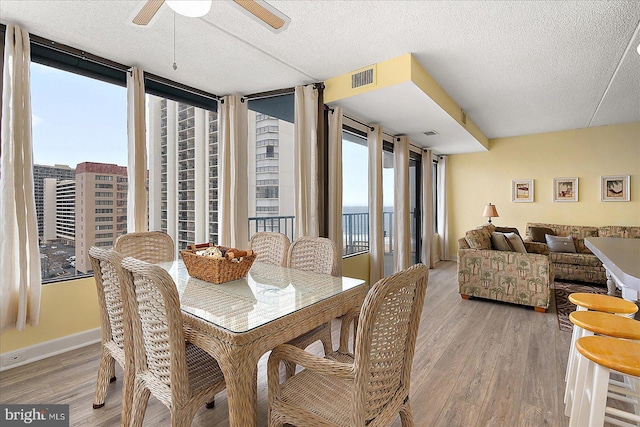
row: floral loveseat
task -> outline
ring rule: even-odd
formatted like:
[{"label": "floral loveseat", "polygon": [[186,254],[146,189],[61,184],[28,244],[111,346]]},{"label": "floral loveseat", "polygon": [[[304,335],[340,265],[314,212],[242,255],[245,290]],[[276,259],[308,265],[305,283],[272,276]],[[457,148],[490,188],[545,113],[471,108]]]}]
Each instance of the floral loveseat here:
[{"label": "floral loveseat", "polygon": [[508,250],[497,250],[492,248],[491,237],[496,230],[495,226],[489,224],[466,232],[465,237],[458,240],[458,276],[459,292],[463,298],[467,299],[471,296],[508,302],[534,307],[536,311],[545,312],[549,305],[550,291],[550,286],[553,281],[553,275],[546,244],[531,242],[525,242],[522,248],[525,253]]},{"label": "floral loveseat", "polygon": [[540,233],[531,233],[534,227],[539,229],[547,228],[551,230],[555,236],[571,236],[575,245],[576,253],[555,252],[551,250],[549,256],[556,279],[587,282],[606,285],[607,281],[605,269],[599,259],[585,246],[584,239],[590,237],[640,238],[640,226],[604,226],[600,227],[590,226],[581,226],[528,222],[526,228],[525,243],[534,241],[532,235]]}]

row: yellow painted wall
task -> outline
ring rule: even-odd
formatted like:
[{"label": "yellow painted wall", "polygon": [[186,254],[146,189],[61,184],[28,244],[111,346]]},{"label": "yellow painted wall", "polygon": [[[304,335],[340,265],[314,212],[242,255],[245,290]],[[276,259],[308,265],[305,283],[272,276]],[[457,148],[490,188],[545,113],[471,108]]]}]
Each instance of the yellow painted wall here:
[{"label": "yellow painted wall", "polygon": [[353,256],[343,259],[343,263],[342,272],[343,276],[358,278],[364,280],[368,282],[369,278],[369,252],[362,254]]},{"label": "yellow painted wall", "polygon": [[27,326],[24,331],[10,330],[0,335],[0,353],[3,353],[100,327],[99,309],[95,283],[93,277],[43,285],[41,299],[41,308],[39,324],[36,328]]},{"label": "yellow painted wall", "polygon": [[[486,222],[486,218],[481,216],[484,206],[490,202],[495,204],[500,217],[492,219],[494,224],[504,226],[516,226],[524,236],[526,222],[541,222],[576,225],[640,225],[640,122],[626,124],[597,127],[505,138],[491,139],[488,152],[449,156],[447,165],[450,254],[457,253],[457,239],[463,236],[466,230],[476,227]],[[602,175],[630,175],[631,202],[600,202],[600,184]],[[579,177],[578,202],[553,202],[552,193],[554,177]],[[511,201],[511,182],[515,179],[534,179],[535,198],[533,203],[515,203]]]}]

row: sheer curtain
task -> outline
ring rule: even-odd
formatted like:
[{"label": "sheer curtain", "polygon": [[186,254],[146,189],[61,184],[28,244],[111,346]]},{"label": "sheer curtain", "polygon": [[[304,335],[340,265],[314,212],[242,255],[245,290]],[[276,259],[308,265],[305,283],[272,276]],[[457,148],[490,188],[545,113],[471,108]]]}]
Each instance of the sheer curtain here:
[{"label": "sheer curtain", "polygon": [[383,132],[380,126],[376,125],[368,130],[367,138],[368,142],[369,164],[368,170],[369,178],[369,217],[370,239],[369,243],[370,261],[370,272],[369,283],[373,285],[384,276],[384,252],[383,229],[383,207],[382,178]]},{"label": "sheer curtain", "polygon": [[28,32],[13,24],[7,24],[3,63],[2,104],[2,130],[0,144],[0,237],[0,333],[12,328],[23,330],[26,324],[37,326],[39,320],[41,288],[40,260],[34,191],[33,164],[33,147],[31,129],[30,56],[30,41]]},{"label": "sheer curtain", "polygon": [[410,201],[409,178],[409,141],[406,136],[402,136],[395,141],[394,146],[394,178],[395,182],[394,201],[394,251],[395,271],[398,272],[409,267],[411,263],[410,228]]},{"label": "sheer curtain", "polygon": [[147,158],[146,147],[145,98],[144,75],[143,70],[134,66],[127,74],[127,123],[128,145],[128,163],[127,232],[139,232],[148,230],[147,219],[147,193],[146,189],[147,173]]},{"label": "sheer curtain", "polygon": [[437,192],[438,196],[437,217],[439,241],[440,260],[449,260],[449,248],[448,225],[448,214],[447,201],[446,170],[447,156],[441,156],[438,161],[437,168],[437,182],[438,187]]},{"label": "sheer curtain", "polygon": [[338,261],[338,265],[339,269],[338,274],[342,275],[342,250],[343,246],[342,215],[343,196],[342,191],[343,187],[342,180],[342,142],[343,112],[341,107],[337,107],[328,113],[328,193],[329,197],[328,202],[328,238],[334,242],[339,252]]},{"label": "sheer curtain", "polygon": [[433,173],[432,150],[423,150],[421,161],[422,185],[422,222],[421,226],[422,232],[421,259],[423,263],[431,268],[436,267],[432,255],[432,250],[431,246],[434,227],[433,219]]},{"label": "sheer curtain", "polygon": [[317,133],[318,111],[318,92],[313,85],[295,87],[294,134],[294,151],[295,167],[294,171],[295,191],[295,238],[306,236],[318,237],[319,233],[318,202],[318,171],[317,167],[318,161]]},{"label": "sheer curtain", "polygon": [[248,170],[247,166],[248,122],[248,112],[247,103],[238,95],[224,96],[218,105],[219,117],[219,161],[218,196],[219,210],[218,214],[219,226],[219,244],[242,249],[248,248]]}]

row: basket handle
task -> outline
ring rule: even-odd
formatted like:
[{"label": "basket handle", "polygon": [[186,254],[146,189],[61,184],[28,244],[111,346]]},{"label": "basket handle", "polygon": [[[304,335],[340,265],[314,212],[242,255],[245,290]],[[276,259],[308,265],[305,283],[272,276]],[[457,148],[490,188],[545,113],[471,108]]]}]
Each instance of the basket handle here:
[{"label": "basket handle", "polygon": [[254,252],[252,250],[242,251],[233,251],[231,250],[226,252],[225,256],[229,259],[239,258],[247,256],[251,256]]},{"label": "basket handle", "polygon": [[201,248],[210,247],[214,245],[211,243],[200,243],[202,244],[198,244],[188,245],[187,248],[189,250],[199,249]]}]

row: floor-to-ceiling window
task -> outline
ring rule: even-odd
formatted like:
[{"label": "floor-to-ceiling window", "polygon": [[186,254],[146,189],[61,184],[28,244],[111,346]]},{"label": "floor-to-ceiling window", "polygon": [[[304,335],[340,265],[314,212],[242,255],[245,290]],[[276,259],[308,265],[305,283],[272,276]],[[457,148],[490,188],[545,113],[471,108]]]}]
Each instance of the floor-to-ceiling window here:
[{"label": "floor-to-ceiling window", "polygon": [[382,162],[383,168],[382,173],[383,195],[383,237],[384,269],[384,275],[387,276],[394,273],[394,240],[397,236],[394,236],[394,209],[395,205],[394,201],[395,193],[394,160],[393,144],[384,140]]},{"label": "floor-to-ceiling window", "polygon": [[254,98],[249,97],[248,106],[248,198],[249,238],[258,231],[279,232],[285,234],[291,240],[299,236],[294,236],[295,207],[294,202],[294,98],[292,93],[274,96]]},{"label": "floor-to-ceiling window", "polygon": [[167,82],[159,82],[151,77],[145,80],[147,92],[147,118],[149,189],[149,229],[167,232],[174,240],[177,251],[195,243],[218,242],[218,130],[217,101],[212,96],[198,95],[172,86]]},{"label": "floor-to-ceiling window", "polygon": [[410,237],[411,259],[412,264],[420,262],[421,234],[421,193],[422,189],[421,182],[421,158],[420,153],[410,152],[409,169],[410,225]]},{"label": "floor-to-ceiling window", "polygon": [[368,251],[369,245],[368,168],[368,151],[366,131],[359,128],[357,124],[349,122],[343,129],[342,149],[343,173],[343,204],[342,215],[343,243],[342,254],[345,256]]}]

